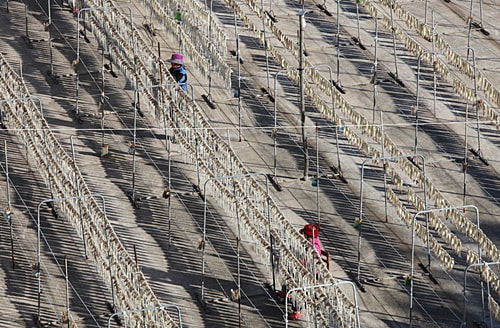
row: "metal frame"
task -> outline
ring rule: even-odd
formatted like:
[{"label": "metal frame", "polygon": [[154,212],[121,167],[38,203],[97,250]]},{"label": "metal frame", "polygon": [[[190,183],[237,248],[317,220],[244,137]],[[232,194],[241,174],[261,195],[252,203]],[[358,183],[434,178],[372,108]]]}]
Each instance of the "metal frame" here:
[{"label": "metal frame", "polygon": [[156,310],[160,310],[167,311],[168,308],[174,308],[177,310],[179,323],[179,327],[182,328],[182,321],[180,308],[176,305],[166,305],[164,306],[158,306],[152,307],[133,310],[128,310],[120,312],[113,313],[108,319],[107,326],[109,328],[111,327],[111,319],[116,316],[131,313],[137,313]]},{"label": "metal frame", "polygon": [[352,286],[356,311],[356,315],[357,327],[360,328],[359,311],[357,300],[356,291],[355,285],[352,282],[348,281],[338,281],[340,282],[336,282],[325,284],[316,285],[308,286],[293,288],[288,291],[287,291],[285,299],[285,318],[284,316],[285,323],[285,327],[288,328],[288,299],[290,294],[295,291],[304,291],[304,292],[309,289],[311,289],[323,287],[330,287],[337,286],[343,284],[348,284]]},{"label": "metal frame", "polygon": [[[370,161],[387,160],[403,158],[420,157],[423,163],[423,169],[422,169],[424,177],[424,206],[427,210],[426,180],[425,165],[425,156],[418,154],[411,154],[409,155],[392,156],[386,157],[372,158],[364,160],[362,164],[361,174],[360,197],[360,204],[359,219],[363,219],[363,198],[364,174],[365,164]],[[360,285],[360,276],[361,262],[360,258],[361,254],[361,245],[362,227],[361,223],[358,228],[358,258],[357,263],[358,261],[357,272],[357,280]],[[430,252],[429,254],[429,266],[430,264]]]},{"label": "metal frame", "polygon": [[[269,187],[268,178],[267,174],[260,172],[251,172],[253,173],[230,175],[232,176],[221,176],[207,179],[204,183],[204,187],[203,191],[204,195],[204,215],[203,220],[202,261],[201,298],[202,303],[204,300],[205,270],[206,227],[207,215],[207,195],[206,188],[208,183],[212,181],[217,181],[229,179],[234,179],[260,175],[264,176],[266,180],[266,194],[268,195],[267,202],[268,207],[267,212],[269,224],[269,229],[270,247],[271,245],[270,254],[270,258],[272,271],[273,287],[273,291],[275,288],[275,282],[274,263],[273,259],[274,253],[273,244],[273,240],[271,232],[270,203],[269,205]],[[238,228],[239,226],[239,215],[238,217]],[[238,266],[239,264],[239,256],[238,258]],[[240,287],[238,283],[238,290]]]},{"label": "metal frame", "polygon": [[[133,149],[132,153],[133,157],[132,174],[132,188],[130,197],[135,207],[137,199],[135,196],[135,189],[136,167],[136,146],[137,132],[136,134],[137,126],[137,115],[139,99],[139,91],[141,91],[149,89],[153,89],[163,87],[170,87],[179,85],[179,83],[167,83],[163,84],[160,84],[148,86],[139,87],[134,90],[134,107],[133,130]],[[194,91],[193,86],[188,83],[184,83],[191,87],[191,99],[194,99]],[[165,132],[165,137],[167,140],[167,135]],[[165,123],[165,131],[166,129],[166,121]],[[170,178],[169,180],[169,186],[170,184]]]},{"label": "metal frame", "polygon": [[[43,109],[42,102],[40,98],[36,96],[27,96],[29,97],[13,98],[1,100],[0,99],[0,104],[18,101],[35,100],[36,100],[39,102],[40,108],[40,112],[43,119],[44,119]],[[0,108],[0,123],[2,119],[1,112],[2,112]]]},{"label": "metal frame", "polygon": [[77,34],[76,36],[77,40],[76,77],[76,89],[75,93],[76,93],[75,97],[76,105],[75,113],[78,119],[80,119],[79,112],[79,76],[80,54],[80,35],[79,37],[80,29],[79,30],[80,23],[80,16],[82,12],[89,11],[98,10],[117,9],[121,8],[128,9],[130,15],[131,35],[131,39],[133,48],[133,52],[134,72],[136,67],[135,59],[136,55],[136,43],[134,39],[134,30],[132,9],[128,6],[101,6],[103,7],[85,8],[79,10],[77,16]]},{"label": "metal frame", "polygon": [[[416,123],[415,121],[414,153],[417,153],[418,133],[418,124],[419,96],[419,92],[421,60],[422,56],[426,54],[431,54],[435,55],[438,54],[442,54],[449,51],[463,50],[472,51],[473,63],[473,69],[474,91],[474,96],[477,102],[477,80],[476,67],[475,52],[473,48],[469,46],[464,47],[460,47],[441,50],[427,51],[422,52],[418,55],[417,80],[416,94],[415,117]],[[479,115],[477,115],[478,144],[478,153],[480,153],[480,142]],[[468,111],[466,111],[466,119],[467,117]],[[466,145],[468,140],[465,140]]]},{"label": "metal frame", "polygon": [[[449,210],[463,209],[470,208],[474,209],[476,213],[476,217],[478,233],[480,232],[479,210],[476,206],[472,205],[465,205],[461,206],[441,208],[419,211],[413,216],[412,221],[412,240],[411,261],[410,284],[410,294],[409,317],[409,322],[410,328],[412,328],[412,323],[413,315],[412,317],[413,307],[413,289],[414,262],[415,234],[415,222],[418,215],[426,213],[437,212]],[[481,262],[481,249],[478,243],[478,253],[479,259]],[[428,227],[428,217],[426,214],[426,223]],[[483,308],[484,313],[484,304],[482,304]],[[484,291],[482,288],[482,294]]]},{"label": "metal frame", "polygon": [[[100,194],[91,194],[87,195],[77,196],[72,196],[60,198],[45,199],[40,202],[37,207],[37,270],[35,274],[37,278],[38,282],[37,310],[37,321],[40,322],[41,295],[41,250],[41,238],[40,215],[40,209],[42,204],[52,202],[70,200],[89,198],[97,197],[101,199],[102,203],[103,211],[105,219],[107,220],[105,202],[104,196]],[[112,277],[111,264],[110,267],[110,287],[111,287],[113,303],[114,303],[114,290],[113,286]]]},{"label": "metal frame", "polygon": [[[463,317],[462,322],[460,328],[468,326],[467,325],[466,319],[467,303],[466,293],[467,283],[467,275],[469,268],[480,266],[484,266],[488,267],[490,265],[495,265],[500,264],[500,262],[496,261],[498,262],[492,262],[474,263],[467,266],[464,272],[464,283],[463,296],[464,300],[463,305]],[[494,327],[493,322],[492,316],[490,313],[490,327]],[[488,297],[490,297],[489,282],[488,280],[487,283]],[[485,322],[485,318],[484,307],[483,308],[483,322]]]}]

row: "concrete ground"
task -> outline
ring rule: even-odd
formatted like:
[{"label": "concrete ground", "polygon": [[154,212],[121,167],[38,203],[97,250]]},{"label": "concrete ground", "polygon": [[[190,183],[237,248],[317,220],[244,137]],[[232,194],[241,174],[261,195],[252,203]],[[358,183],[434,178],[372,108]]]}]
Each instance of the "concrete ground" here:
[{"label": "concrete ground", "polygon": [[[242,240],[242,289],[246,295],[240,304],[230,301],[230,290],[235,288],[237,276],[236,245],[237,228],[234,216],[210,203],[208,272],[206,277],[208,302],[205,307],[200,303],[201,265],[199,245],[203,220],[203,201],[191,186],[198,183],[195,168],[184,163],[183,152],[179,144],[171,143],[171,166],[166,158],[164,131],[154,126],[151,117],[139,117],[139,132],[143,149],[138,160],[138,193],[146,198],[136,209],[126,197],[131,187],[131,161],[126,145],[131,139],[133,91],[121,75],[116,79],[106,75],[105,90],[110,98],[104,137],[110,148],[111,157],[100,157],[101,129],[98,113],[99,73],[93,79],[82,77],[81,111],[85,114],[81,123],[74,119],[74,77],[62,77],[57,85],[46,76],[48,44],[42,40],[29,49],[23,40],[24,6],[19,2],[9,1],[9,14],[2,8],[2,51],[16,69],[20,69],[32,93],[42,99],[45,117],[67,151],[74,149],[79,167],[92,189],[105,195],[109,205],[108,215],[125,246],[133,254],[161,301],[181,306],[184,327],[283,326],[284,307],[271,290],[268,264],[252,248],[252,240]],[[362,327],[409,327],[409,289],[403,280],[411,268],[411,232],[384,201],[383,169],[368,162],[363,183],[363,230],[352,227],[360,211],[361,166],[367,159],[340,134],[338,154],[332,124],[323,119],[306,99],[306,128],[310,149],[309,176],[320,173],[319,189],[302,179],[304,163],[300,135],[300,121],[296,85],[281,77],[276,94],[279,124],[276,174],[283,191],[271,188],[271,195],[291,223],[299,229],[305,222],[320,222],[323,247],[331,254],[331,270],[335,278],[356,280],[359,267],[362,287],[357,290]],[[420,87],[422,125],[419,131],[419,151],[426,159],[426,174],[455,206],[470,204],[479,207],[482,230],[497,244],[498,182],[498,135],[494,125],[482,119],[478,138],[474,120],[469,123],[468,146],[464,146],[464,102],[454,94],[450,85],[441,80],[434,118],[431,70],[425,66]],[[239,21],[242,87],[240,108],[234,94],[235,82],[230,89],[215,76],[212,93],[216,108],[212,110],[200,96],[208,92],[207,81],[187,58],[187,66],[196,101],[221,137],[227,141],[250,171],[274,173],[273,104],[262,90],[274,84],[274,75],[281,67],[270,57],[271,79],[267,80],[264,48]],[[7,220],[2,222],[2,272],[5,282],[2,320],[9,326],[29,326],[37,307],[37,281],[32,269],[36,254],[34,245],[36,204],[51,195],[23,153],[23,147],[3,129],[1,135],[8,145],[10,177],[18,188],[12,200],[16,221],[16,267],[12,268]],[[405,153],[412,154],[414,143],[414,117],[411,113],[417,87],[416,71],[417,59],[398,44],[398,70],[405,87],[396,84],[387,73],[393,72],[392,36],[378,22],[376,122],[384,122],[384,131]],[[428,278],[419,264],[427,265],[426,247],[418,239],[416,250],[416,267],[412,325],[416,327],[459,327],[463,317],[464,258],[455,256],[456,268],[448,273],[432,256],[431,273],[437,283]],[[374,20],[361,7],[360,36],[365,51],[350,38],[357,35],[356,7],[352,4],[341,2],[341,46],[340,77],[347,101],[367,118],[372,118],[374,86],[370,84],[375,50]],[[93,272],[91,261],[84,261],[83,247],[63,221],[44,207],[44,217],[48,225],[43,231],[60,264],[67,255],[71,281],[96,317],[91,321],[73,291],[70,310],[81,315],[81,326],[105,326],[109,315],[106,305],[111,293],[102,279]],[[308,13],[305,27],[307,58],[313,65],[326,64],[336,68],[335,26],[330,17],[307,2]],[[465,43],[462,19],[468,8],[465,1],[451,2],[429,1],[440,30],[454,47]],[[42,309],[44,323],[56,322],[66,308],[64,293],[65,280],[45,249],[42,263],[47,263],[52,283],[44,287]],[[498,85],[497,61],[498,31],[493,25],[485,25],[491,36],[475,31],[472,41],[479,68],[494,85]],[[295,2],[274,1],[273,11],[280,29],[295,41],[298,20],[295,14],[301,6]],[[478,325],[484,318],[489,328],[490,316],[482,313],[476,273],[469,276],[467,326]],[[158,34],[154,37],[141,30],[154,47],[159,41],[162,55],[166,59],[177,47],[175,37],[168,36],[157,23]],[[62,75],[74,72],[68,64],[74,55],[66,44],[55,44],[55,71]],[[234,23],[231,10],[217,2],[214,11],[234,50]],[[30,3],[31,39],[43,39],[47,34],[39,28],[43,15],[36,2]],[[54,24],[71,36],[76,34],[74,17],[66,11],[54,11]],[[90,70],[100,68],[99,50],[94,43],[80,43]],[[489,166],[468,150],[469,168],[465,179],[461,168],[464,147],[478,150],[479,141],[482,154]],[[486,24],[493,22],[500,8],[493,2],[483,2]],[[137,26],[141,18],[147,22],[149,12],[138,4],[126,3],[132,7]],[[158,197],[169,184],[169,176],[175,196],[169,202]],[[424,7],[409,1],[405,6],[422,18]],[[336,178],[332,166],[338,168],[339,162],[346,183]],[[6,203],[8,189],[2,179],[0,198]],[[233,83],[237,80],[235,58],[227,55],[234,72]],[[251,20],[259,27],[259,18],[245,7]],[[464,246],[475,247],[467,238],[461,237]],[[328,2],[326,7],[335,14],[336,4]],[[281,48],[290,63],[297,59]],[[313,325],[299,320],[292,325]],[[267,30],[269,41],[278,44]]]}]

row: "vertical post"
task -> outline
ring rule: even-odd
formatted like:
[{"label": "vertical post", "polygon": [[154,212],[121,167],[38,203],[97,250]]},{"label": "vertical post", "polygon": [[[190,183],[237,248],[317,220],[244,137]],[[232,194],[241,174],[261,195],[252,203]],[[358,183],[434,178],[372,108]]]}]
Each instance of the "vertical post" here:
[{"label": "vertical post", "polygon": [[51,26],[52,22],[51,13],[51,6],[50,1],[52,0],[47,0],[48,6],[48,25],[49,45],[49,50],[50,66],[50,70],[47,74],[53,78],[55,78],[54,74],[53,65],[53,52],[52,45]]},{"label": "vertical post", "polygon": [[468,137],[468,115],[469,109],[468,111],[469,104],[467,99],[466,101],[465,111],[464,132],[464,156],[462,168],[463,174],[463,205],[465,205],[466,201],[467,179],[468,157],[467,159],[468,147],[467,139]]},{"label": "vertical post", "polygon": [[374,55],[373,74],[372,79],[371,81],[373,85],[373,120],[372,118],[373,123],[375,123],[376,111],[376,105],[377,85],[377,56],[378,36],[378,21],[379,20],[375,19],[375,44]]},{"label": "vertical post", "polygon": [[66,254],[64,257],[65,273],[65,285],[66,303],[66,307],[67,323],[67,327],[70,328],[70,315],[69,310],[70,312],[69,297],[69,286],[68,267],[68,262]]},{"label": "vertical post", "polygon": [[[436,117],[437,96],[437,76],[436,71],[437,70],[433,69],[433,109],[434,117]],[[435,30],[434,11],[432,11],[432,51],[434,52],[436,51],[435,46]],[[433,56],[433,63],[435,60],[435,53]]]},{"label": "vertical post", "polygon": [[[241,137],[241,72],[240,57],[239,38],[239,34],[236,34],[237,59],[238,79],[237,91],[238,103],[238,134],[239,140],[241,143],[242,138]],[[267,54],[266,56],[266,62],[268,59]]]},{"label": "vertical post", "polygon": [[29,45],[31,45],[31,41],[29,36],[28,25],[28,17],[29,13],[28,4],[25,4],[25,27],[26,41],[27,41]]},{"label": "vertical post", "polygon": [[481,152],[480,135],[480,127],[479,112],[477,90],[477,70],[476,63],[475,52],[474,48],[470,48],[470,51],[472,51],[473,67],[473,71],[474,93],[474,98],[475,102],[474,104],[476,107],[476,124],[478,149],[477,152],[480,156],[482,156]]},{"label": "vertical post", "polygon": [[424,13],[424,25],[428,24],[427,23],[427,19],[428,5],[428,0],[425,0]]},{"label": "vertical post", "polygon": [[131,147],[129,147],[129,150],[132,154],[132,183],[131,200],[135,208],[137,206],[136,202],[135,191],[136,168],[136,143],[137,117],[138,95],[139,89],[136,89],[134,93],[134,105],[133,128],[133,141]]},{"label": "vertical post", "polygon": [[[70,136],[70,140],[72,156],[73,163],[75,167],[76,169],[77,167],[76,159],[73,140],[73,136]],[[83,236],[84,234],[84,230],[83,219],[81,202],[79,202],[79,207],[80,225],[82,233]],[[77,177],[77,173],[76,173],[79,169],[75,170],[75,184],[77,189],[78,195],[79,196],[81,196],[80,187],[79,181]],[[88,258],[85,238],[83,238],[84,253],[86,258]]]},{"label": "vertical post", "polygon": [[210,0],[209,24],[208,29],[208,39],[209,43],[208,47],[209,63],[209,71],[208,78],[209,82],[208,91],[208,98],[209,102],[213,103],[212,100],[211,94],[212,76],[212,64],[213,58],[212,51],[214,47],[212,45],[212,28],[213,0]]},{"label": "vertical post", "polygon": [[265,14],[263,0],[261,0],[262,23],[263,27],[263,32],[264,46],[266,62],[266,72],[267,90],[265,90],[269,93],[270,84],[269,77],[269,60],[267,43],[266,34]]},{"label": "vertical post", "polygon": [[393,14],[395,1],[393,0],[390,5],[391,28],[391,31],[393,43],[394,60],[395,68],[395,77],[399,79],[398,72],[397,57],[396,40],[394,23],[393,18]]},{"label": "vertical post", "polygon": [[421,56],[426,52],[421,52],[418,57],[417,78],[416,95],[415,116],[415,130],[414,135],[415,133],[414,142],[414,151],[413,151],[416,155],[417,151],[418,143],[418,126],[419,122],[418,122],[419,102],[419,91],[420,71],[420,66]]},{"label": "vertical post", "polygon": [[76,30],[77,48],[76,58],[73,62],[73,65],[75,69],[76,73],[75,80],[76,85],[75,90],[75,114],[77,119],[79,120],[79,87],[79,69],[80,63],[79,65],[80,59],[80,12],[86,10],[86,8],[83,8],[82,10],[78,12],[77,17],[77,32]]},{"label": "vertical post", "polygon": [[317,216],[318,228],[319,228],[321,223],[320,210],[320,199],[319,195],[320,189],[320,185],[319,164],[319,128],[317,122],[316,125],[316,191],[317,211]]},{"label": "vertical post", "polygon": [[305,135],[305,111],[304,90],[303,67],[303,32],[305,20],[305,15],[307,12],[303,10],[298,12],[299,20],[299,65],[298,69],[299,77],[299,96],[300,108],[301,130],[302,142],[304,155],[304,159],[303,180],[306,181],[308,180],[309,161],[307,139]]},{"label": "vertical post", "polygon": [[104,51],[105,46],[103,43],[102,48],[102,54],[101,81],[101,96],[100,101],[101,123],[101,148],[103,148],[105,143],[104,142],[104,134],[105,108],[105,74],[104,62],[105,58]]},{"label": "vertical post", "polygon": [[337,0],[336,3],[337,1],[337,57],[337,79],[336,83],[340,85],[340,35],[341,37],[340,28],[340,4],[341,0]]},{"label": "vertical post", "polygon": [[356,8],[357,26],[357,40],[360,47],[363,48],[363,47],[360,36],[360,28],[359,11],[359,4],[362,3],[362,0],[356,0]]},{"label": "vertical post", "polygon": [[479,0],[480,16],[480,27],[483,28],[483,20],[482,5],[482,0]]},{"label": "vertical post", "polygon": [[[241,239],[240,218],[238,208],[238,202],[236,202],[235,205],[236,210],[237,228],[238,233],[236,241],[237,241],[237,291],[238,313],[238,327],[241,328],[242,319],[241,310],[241,289],[240,266],[240,247]],[[233,195],[237,198],[236,192],[236,188],[234,178],[233,180]],[[235,301],[237,300],[232,300]]]},{"label": "vertical post", "polygon": [[468,31],[467,52],[467,59],[469,55],[469,50],[470,46],[472,29],[473,23],[473,0],[471,0],[470,5],[470,9],[469,16],[467,19],[468,27]]},{"label": "vertical post", "polygon": [[4,140],[4,145],[5,161],[6,179],[7,198],[8,206],[9,212],[11,208],[10,187],[10,181],[9,174],[8,159],[7,142],[8,141]]},{"label": "vertical post", "polygon": [[[166,137],[167,143],[168,164],[168,190],[169,194],[172,189],[171,184],[171,145],[170,138]],[[171,235],[171,199],[170,194],[167,201],[168,202],[167,206],[168,226],[168,244],[170,248],[172,236]]]},{"label": "vertical post", "polygon": [[15,263],[14,246],[13,237],[12,214],[11,204],[10,191],[10,181],[8,163],[8,159],[7,142],[8,141],[4,140],[5,162],[6,185],[7,187],[7,208],[6,208],[4,213],[8,221],[10,234],[11,257],[12,269],[15,269]]}]

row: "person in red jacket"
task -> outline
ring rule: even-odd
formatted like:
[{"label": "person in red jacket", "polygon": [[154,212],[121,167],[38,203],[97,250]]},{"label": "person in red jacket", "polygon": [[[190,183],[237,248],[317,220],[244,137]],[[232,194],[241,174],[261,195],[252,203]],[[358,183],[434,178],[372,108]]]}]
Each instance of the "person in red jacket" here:
[{"label": "person in red jacket", "polygon": [[[314,258],[319,260],[321,256],[321,245],[318,237],[319,235],[319,227],[314,224],[305,224],[303,228],[299,232],[304,235],[304,236],[314,247],[317,253]],[[296,309],[292,305],[293,312],[290,313],[288,317],[291,320],[296,320],[301,317],[301,313]],[[305,267],[307,264],[307,259],[300,260]],[[316,264],[316,260],[314,261]]]},{"label": "person in red jacket", "polygon": [[319,228],[317,225],[313,224],[306,224],[300,231],[311,244],[313,244],[313,245],[316,250],[318,254],[318,258],[320,257],[321,253],[321,247],[320,242],[318,237],[319,233]]}]

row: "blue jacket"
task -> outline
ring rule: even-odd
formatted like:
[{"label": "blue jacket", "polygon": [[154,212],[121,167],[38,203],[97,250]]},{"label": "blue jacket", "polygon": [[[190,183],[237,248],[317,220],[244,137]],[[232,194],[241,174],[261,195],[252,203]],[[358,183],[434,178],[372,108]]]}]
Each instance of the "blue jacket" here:
[{"label": "blue jacket", "polygon": [[175,67],[170,67],[169,70],[170,73],[179,84],[181,84],[181,87],[185,92],[187,88],[187,73],[184,68],[184,66],[180,66],[180,67],[173,68]]}]

